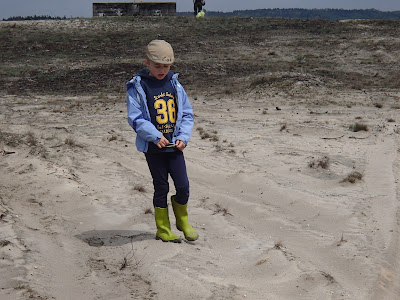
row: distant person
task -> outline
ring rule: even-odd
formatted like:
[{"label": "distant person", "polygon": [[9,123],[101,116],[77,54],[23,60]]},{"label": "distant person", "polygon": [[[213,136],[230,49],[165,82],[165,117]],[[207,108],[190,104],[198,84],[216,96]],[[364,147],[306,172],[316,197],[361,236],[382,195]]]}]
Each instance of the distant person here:
[{"label": "distant person", "polygon": [[183,232],[186,239],[192,242],[199,237],[194,229],[188,222],[188,214],[187,209],[189,197],[189,183],[183,151],[186,147],[190,138],[194,121],[192,108],[186,93],[184,89],[177,79],[178,75],[169,70],[174,61],[174,54],[171,45],[163,40],[153,40],[147,46],[145,52],[146,56],[144,62],[149,70],[143,70],[127,83],[127,100],[128,122],[137,134],[136,139],[136,146],[139,151],[144,153],[153,181],[154,190],[153,201],[155,221],[157,229],[156,238],[166,242],[181,242],[181,238],[171,231],[168,209],[167,196],[169,189],[168,177],[171,176],[175,186],[176,194],[171,197],[171,203],[175,215],[177,229]]},{"label": "distant person", "polygon": [[194,4],[194,14],[195,18],[198,14],[198,13],[202,11],[202,7],[205,5],[205,1],[203,0],[193,0]]}]

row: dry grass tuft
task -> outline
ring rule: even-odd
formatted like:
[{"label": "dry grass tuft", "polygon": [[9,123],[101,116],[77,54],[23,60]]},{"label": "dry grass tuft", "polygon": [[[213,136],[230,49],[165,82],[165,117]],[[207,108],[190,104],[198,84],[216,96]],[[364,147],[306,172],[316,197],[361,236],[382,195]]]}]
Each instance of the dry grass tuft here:
[{"label": "dry grass tuft", "polygon": [[211,137],[211,135],[207,132],[200,132],[200,135],[201,139],[206,139]]},{"label": "dry grass tuft", "polygon": [[332,276],[329,274],[325,272],[321,272],[321,273],[329,282],[330,283],[335,283],[336,281],[333,276]]},{"label": "dry grass tuft", "polygon": [[211,131],[211,133],[204,130],[205,129],[201,127],[197,127],[196,131],[197,130],[199,132],[201,139],[209,139],[211,141],[218,142],[219,140],[218,133],[219,132],[215,130]]},{"label": "dry grass tuft", "polygon": [[28,146],[35,146],[39,143],[38,142],[33,133],[29,131],[28,133],[27,131],[26,137],[26,141]]},{"label": "dry grass tuft", "polygon": [[137,258],[135,249],[133,247],[133,238],[131,238],[131,249],[123,258],[123,260],[119,269],[121,271],[130,266],[135,270],[141,267],[144,257],[143,257],[140,259]]},{"label": "dry grass tuft", "polygon": [[4,132],[0,130],[0,142],[3,142],[5,145],[13,147],[20,146],[18,145],[24,144],[24,136],[20,134],[10,133]]},{"label": "dry grass tuft", "polygon": [[326,156],[324,156],[324,157],[316,159],[315,158],[311,161],[309,162],[308,166],[315,169],[317,168],[328,169],[330,165],[330,158]]},{"label": "dry grass tuft", "polygon": [[147,208],[144,210],[144,214],[152,214],[152,209],[151,208]]},{"label": "dry grass tuft", "polygon": [[256,263],[256,266],[258,266],[267,262],[269,260],[267,259],[263,259],[259,261]]},{"label": "dry grass tuft", "polygon": [[34,155],[38,155],[43,158],[46,159],[49,157],[49,154],[46,148],[42,145],[37,145],[39,146],[34,146],[30,149],[29,154]]},{"label": "dry grass tuft", "polygon": [[208,199],[209,201],[209,197],[204,197],[199,200],[203,205],[207,202]]},{"label": "dry grass tuft", "polygon": [[144,193],[146,192],[146,190],[144,186],[138,184],[136,185],[135,185],[133,189],[139,192]]},{"label": "dry grass tuft", "polygon": [[345,239],[344,238],[343,232],[340,240],[337,245],[338,246],[340,246],[344,243],[348,241]]},{"label": "dry grass tuft", "polygon": [[214,146],[216,147],[215,148],[216,152],[221,152],[226,149],[222,146],[218,144]]},{"label": "dry grass tuft", "polygon": [[228,209],[223,207],[219,204],[214,204],[214,214],[216,214],[221,213],[223,216],[230,215],[232,216],[232,214],[228,212]]},{"label": "dry grass tuft", "polygon": [[3,247],[7,246],[7,245],[11,244],[11,242],[7,240],[0,240],[0,248]]},{"label": "dry grass tuft", "polygon": [[346,182],[355,183],[363,178],[363,175],[361,173],[357,172],[353,172],[351,173],[345,178],[340,182]]},{"label": "dry grass tuft", "polygon": [[258,77],[253,80],[250,85],[250,88],[252,88],[262,85],[260,86],[266,85],[271,82],[270,81],[267,77],[261,76],[263,77]]},{"label": "dry grass tuft", "polygon": [[278,249],[279,250],[283,249],[284,246],[282,241],[277,241],[279,242],[275,242],[274,249]]},{"label": "dry grass tuft", "polygon": [[214,135],[210,136],[210,141],[214,141],[215,142],[219,141],[219,137],[217,135]]},{"label": "dry grass tuft", "polygon": [[30,287],[25,287],[26,291],[22,295],[28,299],[35,299],[44,300],[48,298],[45,298],[40,295],[34,290]]},{"label": "dry grass tuft", "polygon": [[16,290],[23,290],[28,288],[26,285],[21,282],[20,282],[13,288]]},{"label": "dry grass tuft", "polygon": [[117,140],[117,136],[113,135],[109,137],[108,140],[110,142],[116,140]]},{"label": "dry grass tuft", "polygon": [[355,123],[351,125],[350,124],[349,129],[354,132],[363,131],[369,131],[368,126],[364,124],[359,123]]},{"label": "dry grass tuft", "polygon": [[83,148],[83,146],[82,145],[77,143],[75,139],[71,137],[64,139],[64,144],[72,148]]}]

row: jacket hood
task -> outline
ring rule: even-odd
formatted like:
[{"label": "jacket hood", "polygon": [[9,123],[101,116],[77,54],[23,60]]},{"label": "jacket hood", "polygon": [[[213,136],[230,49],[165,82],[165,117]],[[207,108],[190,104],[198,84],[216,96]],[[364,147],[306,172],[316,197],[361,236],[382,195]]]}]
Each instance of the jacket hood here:
[{"label": "jacket hood", "polygon": [[[143,78],[156,82],[157,82],[161,81],[154,77],[149,74],[149,70],[141,70],[138,75],[142,78]],[[164,82],[165,81],[171,80],[174,74],[172,71],[169,71],[162,81]]]},{"label": "jacket hood", "polygon": [[[126,83],[128,89],[135,86],[135,83],[140,85],[140,82],[142,78],[148,78],[152,80],[156,80],[159,81],[157,79],[149,75],[149,71],[147,70],[143,70],[140,72]],[[175,73],[171,71],[166,75],[167,76],[163,79],[171,80],[172,79],[177,80],[178,78],[179,73]]]}]

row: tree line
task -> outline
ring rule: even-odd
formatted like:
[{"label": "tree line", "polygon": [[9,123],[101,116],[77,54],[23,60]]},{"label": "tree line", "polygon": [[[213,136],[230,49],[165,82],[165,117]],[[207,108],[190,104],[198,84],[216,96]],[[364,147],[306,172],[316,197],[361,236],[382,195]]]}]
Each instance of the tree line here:
[{"label": "tree line", "polygon": [[[230,12],[210,11],[206,11],[206,15],[210,17],[260,17],[283,18],[312,19],[322,19],[335,21],[339,20],[354,19],[372,19],[395,20],[400,20],[400,11],[381,11],[374,9],[359,9],[355,10],[337,9],[306,9],[293,8],[289,9],[267,9],[245,10],[237,10]],[[186,16],[192,16],[194,12],[178,12],[177,15]]]},{"label": "tree line", "polygon": [[63,20],[68,19],[64,16],[65,17],[54,17],[47,15],[43,15],[39,16],[35,15],[33,16],[25,16],[27,17],[20,16],[16,16],[10,17],[6,19],[3,18],[3,21],[16,21],[33,20]]}]

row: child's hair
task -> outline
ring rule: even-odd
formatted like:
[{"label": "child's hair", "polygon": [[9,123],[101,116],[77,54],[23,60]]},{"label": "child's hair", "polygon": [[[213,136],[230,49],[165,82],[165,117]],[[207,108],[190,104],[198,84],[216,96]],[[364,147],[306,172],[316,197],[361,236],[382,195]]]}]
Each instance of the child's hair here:
[{"label": "child's hair", "polygon": [[146,47],[145,51],[146,59],[155,63],[166,64],[173,64],[174,60],[174,53],[171,45],[167,42],[163,40],[152,40]]}]

